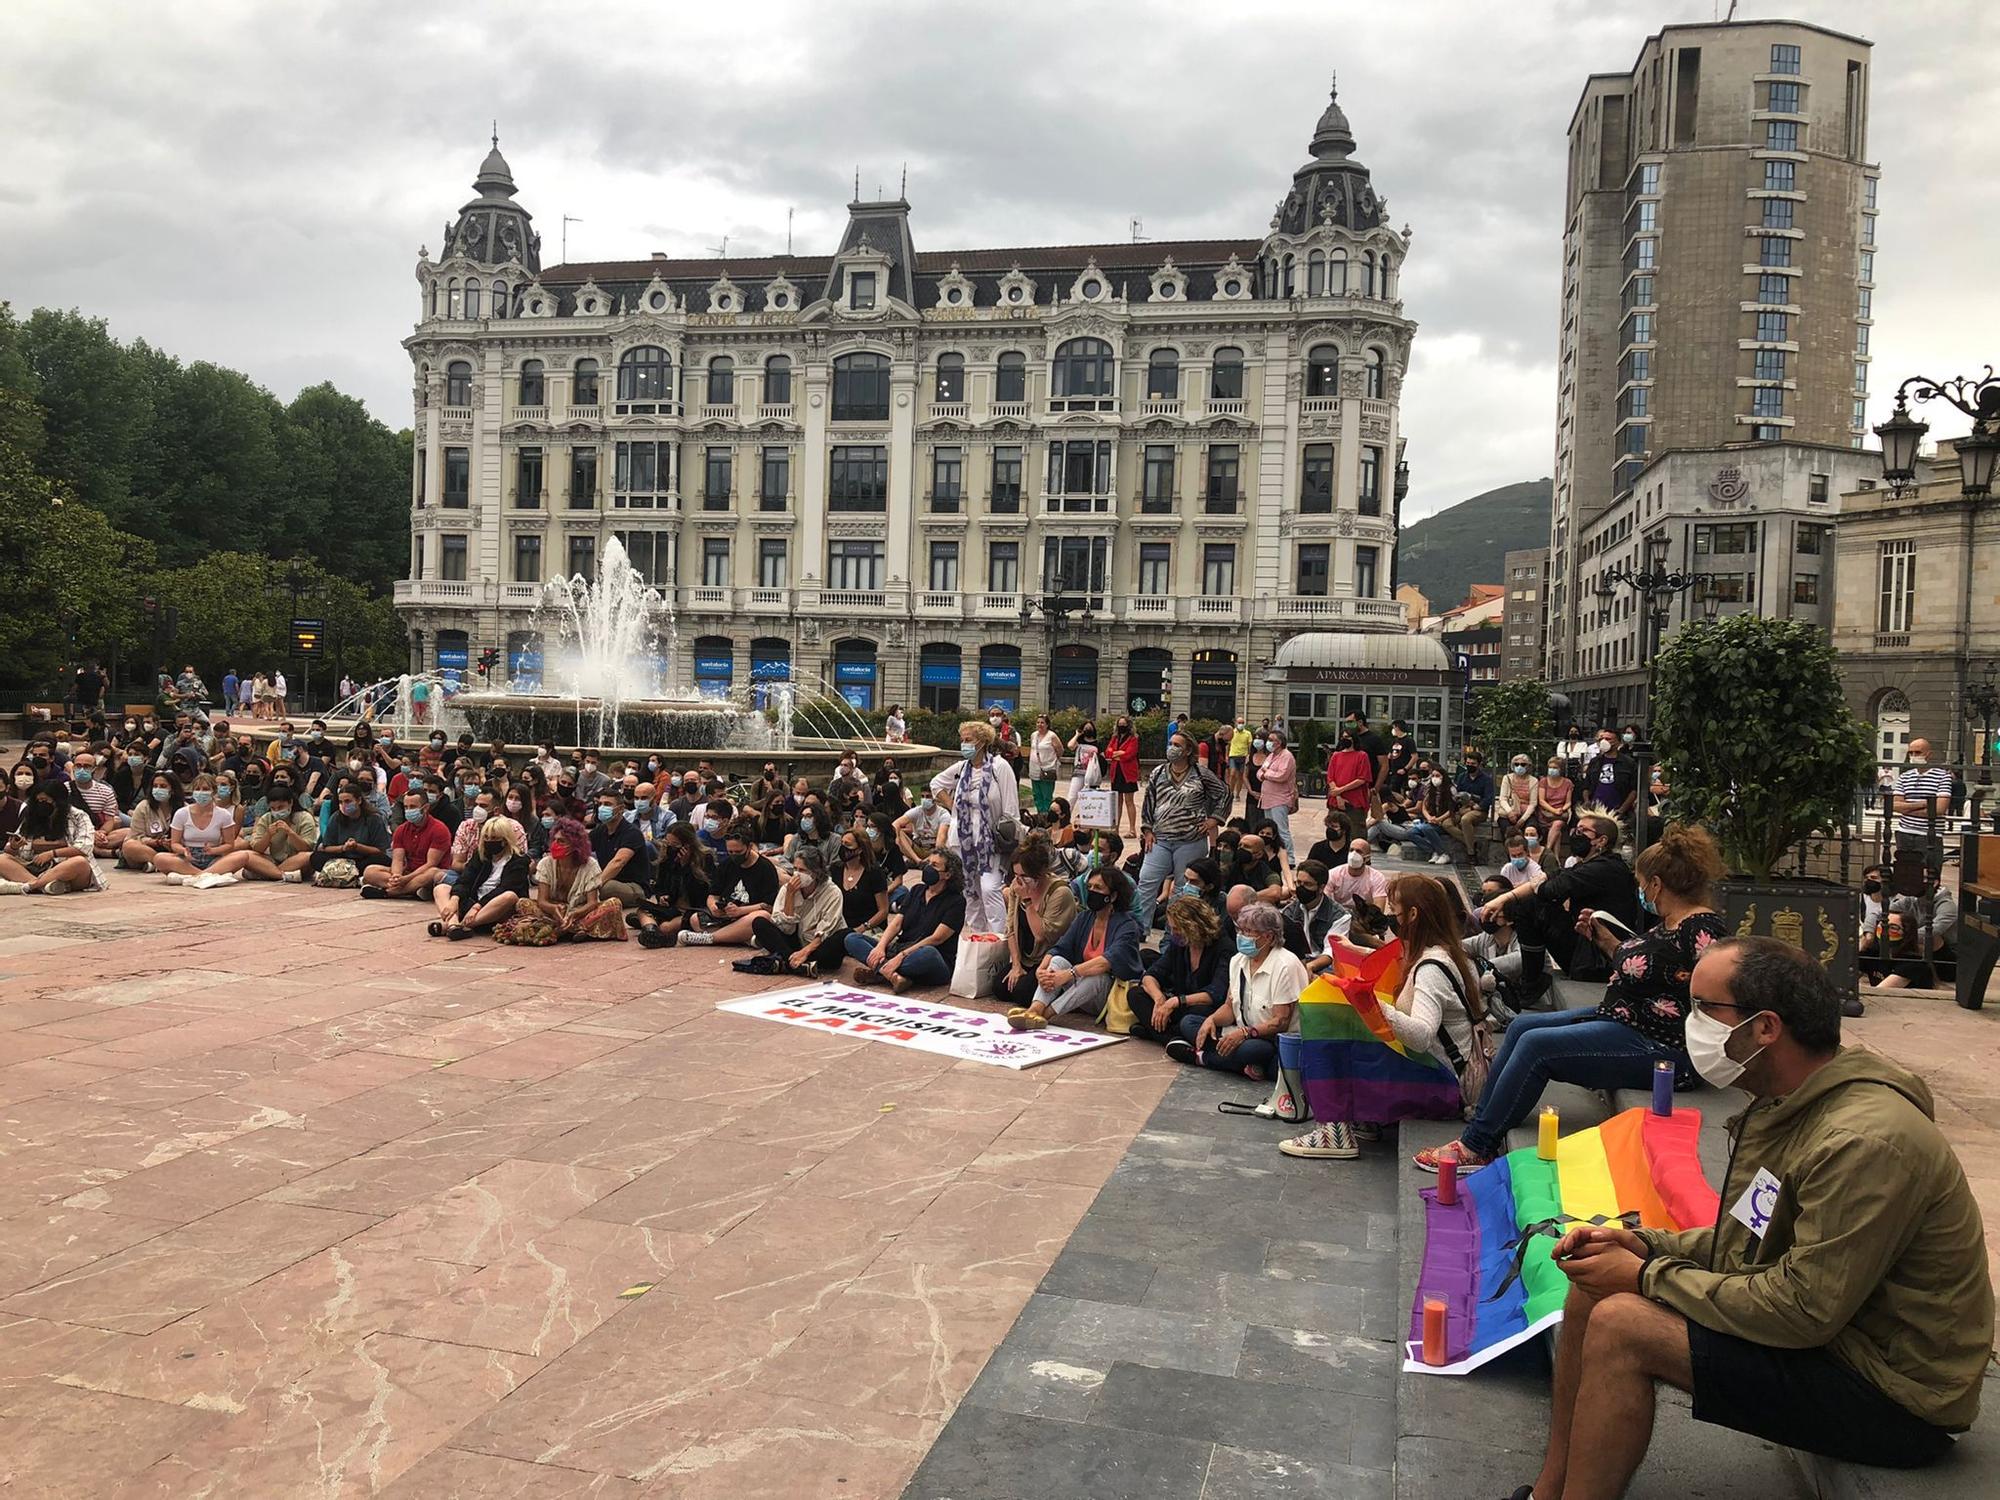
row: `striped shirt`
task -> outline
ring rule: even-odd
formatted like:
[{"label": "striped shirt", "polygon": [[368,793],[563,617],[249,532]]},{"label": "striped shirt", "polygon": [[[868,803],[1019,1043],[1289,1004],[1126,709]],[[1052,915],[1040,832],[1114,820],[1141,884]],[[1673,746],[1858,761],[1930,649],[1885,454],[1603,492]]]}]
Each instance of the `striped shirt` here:
[{"label": "striped shirt", "polygon": [[1142,824],[1153,832],[1157,840],[1173,843],[1197,838],[1204,820],[1224,821],[1228,818],[1232,797],[1226,785],[1211,770],[1191,763],[1177,780],[1167,762],[1160,763],[1147,780],[1142,809]]},{"label": "striped shirt", "polygon": [[1912,764],[1901,771],[1897,778],[1895,794],[1898,799],[1938,798],[1935,822],[1926,810],[1897,814],[1896,825],[1898,833],[1925,836],[1941,830],[1947,816],[1952,788],[1952,773],[1948,767],[1934,765],[1920,766]]}]

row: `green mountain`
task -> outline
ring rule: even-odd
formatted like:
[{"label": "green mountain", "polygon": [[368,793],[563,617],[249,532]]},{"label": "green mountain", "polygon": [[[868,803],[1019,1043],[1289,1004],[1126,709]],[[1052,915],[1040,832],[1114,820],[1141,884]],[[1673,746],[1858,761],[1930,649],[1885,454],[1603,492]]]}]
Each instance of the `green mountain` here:
[{"label": "green mountain", "polygon": [[1501,584],[1505,552],[1547,545],[1553,491],[1551,478],[1543,478],[1499,487],[1470,498],[1404,528],[1399,542],[1400,582],[1417,586],[1429,599],[1434,612],[1461,603],[1473,583]]}]

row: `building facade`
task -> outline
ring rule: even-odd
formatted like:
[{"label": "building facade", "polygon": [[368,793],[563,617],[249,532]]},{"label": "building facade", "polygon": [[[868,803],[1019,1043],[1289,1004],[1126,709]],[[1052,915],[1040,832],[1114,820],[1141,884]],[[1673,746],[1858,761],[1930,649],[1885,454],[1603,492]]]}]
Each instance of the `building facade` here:
[{"label": "building facade", "polygon": [[1989,503],[1965,498],[1954,448],[1944,440],[1935,459],[1919,465],[1916,484],[1906,493],[1896,493],[1881,483],[1879,467],[1843,492],[1834,537],[1837,571],[1832,635],[1852,711],[1873,726],[1878,761],[1900,762],[1911,737],[1929,738],[1939,755],[1960,766],[1984,759],[1982,726],[1965,700],[1968,680],[1976,683],[2000,662],[2000,516]]},{"label": "building facade", "polygon": [[1760,21],[1666,27],[1646,42],[1630,72],[1590,77],[1570,125],[1561,309],[1556,459],[1550,540],[1548,676],[1573,698],[1632,685],[1606,683],[1591,661],[1618,659],[1594,631],[1596,556],[1641,531],[1606,540],[1631,516],[1605,522],[1612,507],[1631,500],[1648,468],[1672,453],[1787,443],[1856,448],[1864,442],[1879,169],[1866,158],[1870,43],[1805,24]]},{"label": "building facade", "polygon": [[676,622],[655,674],[664,691],[724,694],[783,678],[835,688],[857,706],[1176,706],[1204,716],[1280,708],[1267,668],[1280,642],[1298,631],[1399,632],[1404,616],[1393,595],[1402,452],[1398,406],[1413,330],[1398,296],[1409,231],[1391,229],[1337,100],[1330,101],[1262,238],[931,252],[917,250],[907,201],[855,202],[832,255],[540,265],[539,242],[496,141],[436,260],[419,253],[420,322],[405,343],[415,371],[411,573],[396,594],[411,631],[411,667],[459,671],[492,646],[516,679],[541,670],[544,580],[596,573],[614,546],[673,607]]},{"label": "building facade", "polygon": [[1547,623],[1546,575],[1549,555],[1545,547],[1507,551],[1504,560],[1506,599],[1502,621],[1501,655],[1498,681],[1538,679],[1544,669]]}]

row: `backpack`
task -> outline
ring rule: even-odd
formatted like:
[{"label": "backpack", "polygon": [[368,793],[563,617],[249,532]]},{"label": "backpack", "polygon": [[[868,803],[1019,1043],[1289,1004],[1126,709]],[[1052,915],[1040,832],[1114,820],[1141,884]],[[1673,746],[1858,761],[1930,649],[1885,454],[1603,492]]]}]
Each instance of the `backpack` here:
[{"label": "backpack", "polygon": [[322,888],[354,888],[360,885],[359,871],[355,861],[348,859],[332,859],[325,862],[314,876],[313,883]]},{"label": "backpack", "polygon": [[1472,1028],[1470,1055],[1463,1055],[1442,1023],[1437,1032],[1438,1044],[1458,1075],[1462,1099],[1469,1114],[1486,1087],[1496,1046],[1491,1037],[1488,1016],[1482,994],[1475,1012],[1455,965],[1436,959],[1419,962],[1417,970],[1430,965],[1443,971],[1466,1012]]}]

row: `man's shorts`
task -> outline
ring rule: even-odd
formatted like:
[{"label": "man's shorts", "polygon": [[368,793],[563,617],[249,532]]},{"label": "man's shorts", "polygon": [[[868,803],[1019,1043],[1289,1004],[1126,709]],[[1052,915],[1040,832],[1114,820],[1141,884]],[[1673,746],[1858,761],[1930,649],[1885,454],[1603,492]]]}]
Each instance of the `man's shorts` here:
[{"label": "man's shorts", "polygon": [[1232,756],[1227,759],[1230,769],[1241,772],[1247,765],[1247,756]]},{"label": "man's shorts", "polygon": [[1935,1461],[1952,1447],[1951,1435],[1907,1411],[1825,1350],[1768,1348],[1688,1322],[1695,1419],[1741,1431],[1765,1440],[1844,1461],[1893,1468],[1917,1468]]}]

